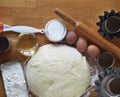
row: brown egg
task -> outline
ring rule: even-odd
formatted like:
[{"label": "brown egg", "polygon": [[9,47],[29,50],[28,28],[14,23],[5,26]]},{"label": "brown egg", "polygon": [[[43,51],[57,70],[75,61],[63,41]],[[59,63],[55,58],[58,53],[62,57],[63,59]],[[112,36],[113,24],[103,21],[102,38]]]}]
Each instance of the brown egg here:
[{"label": "brown egg", "polygon": [[85,52],[87,49],[87,42],[84,38],[80,37],[81,38],[78,38],[76,45],[77,50],[81,52]]},{"label": "brown egg", "polygon": [[87,49],[88,55],[92,57],[97,57],[100,53],[100,49],[95,45],[89,45]]},{"label": "brown egg", "polygon": [[65,41],[68,43],[66,44],[73,45],[76,43],[78,37],[76,32],[74,31],[69,31],[66,36]]}]

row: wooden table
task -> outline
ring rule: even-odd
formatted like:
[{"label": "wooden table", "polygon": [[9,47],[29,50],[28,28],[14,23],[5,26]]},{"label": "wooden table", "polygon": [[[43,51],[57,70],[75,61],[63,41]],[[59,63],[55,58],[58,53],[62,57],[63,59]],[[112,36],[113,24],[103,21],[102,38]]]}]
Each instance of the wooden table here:
[{"label": "wooden table", "polygon": [[[0,21],[6,23],[4,24],[13,25],[23,25],[32,26],[38,28],[44,28],[45,24],[51,19],[62,19],[55,15],[54,10],[55,8],[59,8],[64,11],[66,12],[77,20],[80,21],[82,21],[88,25],[96,31],[97,34],[98,27],[96,26],[96,22],[99,21],[98,17],[99,15],[103,15],[103,13],[105,10],[109,11],[112,9],[117,10],[115,11],[120,11],[120,1],[118,0],[0,0]],[[0,35],[4,35],[7,36],[10,41],[11,46],[10,50],[6,53],[2,54],[0,54],[0,63],[2,63],[14,60],[19,60],[22,62],[24,62],[26,58],[20,54],[19,53],[15,47],[18,34],[17,33],[9,32],[4,32],[6,33],[1,33]],[[47,44],[49,42],[44,35],[38,34],[36,34],[38,38],[40,46]],[[5,97],[5,94],[2,81],[1,74],[0,76],[0,97]],[[68,23],[64,22],[66,25],[68,29],[68,31],[72,29],[73,30],[74,28],[70,25]],[[118,39],[115,40],[111,42],[115,43],[115,44],[120,47],[120,43]],[[115,65],[119,67],[120,65],[118,61]],[[91,97],[97,97],[94,92],[94,94],[91,95]]]}]

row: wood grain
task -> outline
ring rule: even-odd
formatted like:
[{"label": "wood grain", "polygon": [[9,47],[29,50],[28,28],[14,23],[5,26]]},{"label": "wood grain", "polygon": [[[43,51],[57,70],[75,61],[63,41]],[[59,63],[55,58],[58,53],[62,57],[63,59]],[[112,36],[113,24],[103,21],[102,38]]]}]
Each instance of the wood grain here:
[{"label": "wood grain", "polygon": [[[45,24],[51,19],[53,19],[55,18],[63,20],[56,15],[54,14],[54,10],[56,7],[66,12],[74,18],[79,21],[81,21],[88,25],[97,32],[98,28],[96,25],[97,20],[98,22],[98,17],[99,15],[103,15],[104,10],[111,11],[109,10],[113,9],[117,11],[120,11],[120,1],[118,0],[76,0],[34,0],[0,0],[0,21],[4,22],[5,24],[12,25],[21,25],[32,26],[38,28],[44,28]],[[14,60],[19,60],[22,62],[24,62],[26,58],[20,54],[19,53],[16,48],[16,42],[18,34],[11,32],[1,33],[0,35],[2,35],[6,36],[10,40],[11,46],[10,50],[7,52],[3,54],[0,54],[0,63],[6,62]],[[39,44],[41,46],[46,44],[49,43],[49,42],[44,35],[38,34],[36,34],[38,38]],[[5,97],[5,94],[1,76],[0,77],[0,97]],[[110,41],[112,42],[119,47],[120,47],[120,43],[118,39],[114,39],[116,40]],[[69,30],[74,28],[70,25],[68,23],[64,22]],[[119,62],[120,60],[117,60],[116,66],[119,67],[120,62]],[[92,96],[90,97],[97,97],[96,93],[94,93],[90,95]]]}]

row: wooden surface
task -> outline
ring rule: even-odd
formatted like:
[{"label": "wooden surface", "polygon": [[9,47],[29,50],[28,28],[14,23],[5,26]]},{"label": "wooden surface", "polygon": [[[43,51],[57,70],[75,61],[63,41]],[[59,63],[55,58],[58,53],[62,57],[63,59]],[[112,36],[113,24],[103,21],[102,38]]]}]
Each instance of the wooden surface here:
[{"label": "wooden surface", "polygon": [[[104,10],[111,11],[109,10],[113,9],[117,11],[120,11],[120,1],[118,0],[0,0],[0,21],[6,23],[4,24],[13,25],[23,25],[32,26],[38,28],[44,28],[45,24],[51,19],[57,18],[63,20],[53,13],[55,8],[59,8],[64,11],[66,12],[74,18],[79,21],[81,21],[85,23],[95,30],[97,34],[97,32],[98,26],[97,28],[96,23],[98,20],[98,16],[103,14]],[[0,63],[2,63],[14,60],[20,60],[22,63],[26,58],[21,55],[17,50],[16,47],[15,47],[18,34],[11,32],[6,32],[1,34],[0,35],[4,35],[7,36],[10,41],[11,47],[9,51],[3,54],[0,54]],[[38,34],[37,35],[39,41],[39,45],[41,46],[46,44],[50,42],[44,37],[46,36]],[[5,94],[2,81],[1,74],[0,76],[0,97],[5,97]],[[113,43],[120,47],[120,40],[114,40]],[[72,26],[65,22],[64,22],[66,25],[68,29],[68,32],[70,29],[74,29]],[[91,97],[97,97],[94,92],[94,94],[91,95]],[[115,65],[119,67],[119,62]]]}]

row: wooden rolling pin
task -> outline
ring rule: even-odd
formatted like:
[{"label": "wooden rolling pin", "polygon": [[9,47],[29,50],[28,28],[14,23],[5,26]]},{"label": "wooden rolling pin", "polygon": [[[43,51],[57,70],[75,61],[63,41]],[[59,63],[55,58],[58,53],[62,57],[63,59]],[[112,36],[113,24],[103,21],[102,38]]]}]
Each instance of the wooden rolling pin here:
[{"label": "wooden rolling pin", "polygon": [[73,26],[74,26],[78,34],[78,35],[82,35],[84,38],[93,43],[97,45],[104,50],[109,52],[113,53],[115,57],[119,60],[120,60],[120,48],[116,46],[116,45],[105,39],[95,31],[85,24],[83,22],[79,21],[79,22],[75,20],[75,19],[71,17],[67,14],[59,9],[55,9],[55,13],[67,22],[69,23]]}]

